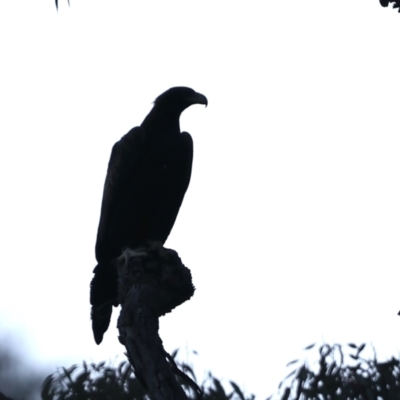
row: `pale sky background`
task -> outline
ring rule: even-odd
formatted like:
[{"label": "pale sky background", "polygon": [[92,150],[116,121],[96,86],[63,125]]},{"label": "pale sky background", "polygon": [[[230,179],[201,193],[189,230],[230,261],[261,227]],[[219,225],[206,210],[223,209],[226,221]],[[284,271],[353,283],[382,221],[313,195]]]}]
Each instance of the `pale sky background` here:
[{"label": "pale sky background", "polygon": [[285,363],[301,355],[302,348],[315,341],[373,343],[382,358],[396,353],[400,347],[400,249],[400,111],[400,16],[396,11],[381,8],[378,0],[195,1],[73,0],[61,0],[58,14],[52,0],[0,1],[0,174],[1,190],[0,227],[1,248],[0,287],[0,331],[15,335],[34,361],[52,369],[85,361],[113,359],[125,351],[117,340],[116,313],[102,345],[94,344],[89,317],[89,285],[95,263],[94,250],[104,179],[112,145],[132,127],[140,124],[158,95],[172,86],[187,85],[208,96],[209,107],[194,106],[184,112],[180,127],[190,132],[194,140],[195,152],[192,180],[179,215],[166,246],[175,249],[192,272],[196,291],[194,298],[161,319],[160,333],[168,352],[180,347],[182,357],[219,377],[234,380],[261,399],[272,393],[286,373]]}]

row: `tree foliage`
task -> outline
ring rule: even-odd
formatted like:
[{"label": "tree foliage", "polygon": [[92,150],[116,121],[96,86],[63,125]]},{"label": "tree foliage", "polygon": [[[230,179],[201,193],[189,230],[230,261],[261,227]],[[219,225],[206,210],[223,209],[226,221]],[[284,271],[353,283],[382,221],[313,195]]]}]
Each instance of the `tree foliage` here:
[{"label": "tree foliage", "polygon": [[[375,351],[371,345],[370,348],[373,354],[373,358],[366,358],[361,355],[369,347],[364,344],[358,345],[351,343],[347,345],[348,352],[344,353],[343,346],[336,344],[332,345],[324,344],[319,347],[319,360],[315,366],[306,361],[301,363],[297,359],[287,364],[294,367],[291,372],[279,386],[279,400],[285,400],[362,400],[400,400],[400,359],[392,357],[389,361],[378,362]],[[305,350],[312,350],[316,344],[308,346]]]},{"label": "tree foliage", "polygon": [[[394,357],[384,362],[378,362],[373,346],[359,345],[351,343],[345,346],[337,344],[331,345],[323,344],[317,349],[314,344],[306,347],[308,353],[318,350],[318,361],[294,360],[287,364],[292,370],[285,379],[281,382],[275,395],[270,396],[268,400],[400,400],[400,360]],[[68,369],[63,369],[47,378],[42,389],[42,400],[106,400],[115,398],[124,399],[144,400],[148,399],[134,376],[128,363],[122,362],[117,369],[111,368],[104,363],[88,365],[84,363],[82,369],[75,366]],[[209,373],[207,379],[200,386],[204,394],[203,400],[254,400],[254,396],[247,397],[235,382],[230,381],[230,388],[227,392],[220,380]],[[197,383],[199,383],[191,366],[184,363],[178,363],[179,367]],[[179,380],[189,399],[196,399],[196,394],[187,382]],[[370,351],[372,357],[365,357],[364,353]],[[315,356],[309,358],[316,360]]]},{"label": "tree foliage", "polygon": [[[280,384],[276,392],[268,400],[400,400],[400,357],[393,357],[385,361],[378,361],[373,347],[364,344],[358,345],[350,343],[346,345],[333,344],[311,345],[306,347],[306,357],[289,362],[290,373]],[[97,364],[89,364],[84,362],[82,366],[73,365],[69,368],[62,368],[47,377],[42,385],[41,398],[45,400],[147,400],[146,395],[128,363],[123,361],[118,367],[112,367],[104,362]],[[32,370],[0,368],[0,400],[12,400],[32,399],[37,392],[32,382]],[[231,381],[226,385],[210,373],[200,384],[190,364],[177,362],[178,366],[199,385],[203,392],[203,400],[255,400],[254,395],[246,396],[236,383]],[[189,381],[176,377],[190,399],[197,400],[198,396]],[[14,356],[12,364],[16,367],[21,363]],[[4,354],[0,352],[2,365],[6,366]],[[176,358],[177,350],[171,355]],[[24,390],[29,387],[29,391]]]},{"label": "tree foliage", "polygon": [[[124,400],[147,400],[148,398],[138,380],[134,375],[131,367],[128,362],[124,361],[116,368],[107,365],[103,362],[98,364],[88,364],[84,362],[81,368],[75,365],[69,368],[63,368],[51,375],[47,377],[43,384],[41,396],[43,400],[109,400],[113,399]],[[209,373],[207,379],[200,385],[194,372],[192,367],[185,363],[177,363],[179,368],[191,377],[200,387],[203,393],[202,400],[254,400],[254,396],[246,397],[239,387],[235,382],[230,382],[231,389],[227,391],[219,380]],[[177,377],[178,381],[182,386],[187,394],[189,399],[198,399],[197,395],[188,381]],[[178,353],[175,350],[173,357]]]},{"label": "tree foliage", "polygon": [[400,1],[398,0],[380,0],[380,3],[382,7],[389,7],[387,6],[391,3],[393,3],[393,7],[394,9],[397,8],[399,9],[398,12],[400,13]]}]

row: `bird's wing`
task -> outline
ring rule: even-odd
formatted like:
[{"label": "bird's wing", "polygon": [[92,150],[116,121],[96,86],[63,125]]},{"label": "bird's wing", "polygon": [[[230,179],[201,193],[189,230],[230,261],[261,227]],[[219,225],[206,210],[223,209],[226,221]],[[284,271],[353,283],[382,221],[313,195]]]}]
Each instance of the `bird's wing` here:
[{"label": "bird's wing", "polygon": [[182,132],[180,135],[180,144],[178,153],[166,171],[169,176],[164,178],[168,183],[169,190],[164,201],[170,204],[169,212],[158,216],[159,220],[164,222],[161,226],[167,230],[163,232],[164,240],[168,237],[177,217],[186,192],[190,182],[192,168],[193,152],[193,142],[190,134],[186,132]]},{"label": "bird's wing", "polygon": [[182,170],[183,174],[182,179],[182,189],[183,191],[182,196],[182,200],[190,182],[192,168],[193,156],[193,141],[191,135],[187,132],[182,132],[181,137],[182,145],[184,150],[182,153],[183,155],[181,160],[182,164]]},{"label": "bird's wing", "polygon": [[113,258],[119,255],[114,253],[120,249],[113,249],[110,240],[110,227],[112,223],[115,211],[118,206],[118,201],[122,198],[124,193],[127,189],[127,185],[136,169],[135,166],[140,163],[141,152],[144,134],[142,127],[135,127],[120,139],[113,147],[109,163],[104,188],[100,219],[97,236],[96,247],[96,258],[98,262],[108,261]]}]

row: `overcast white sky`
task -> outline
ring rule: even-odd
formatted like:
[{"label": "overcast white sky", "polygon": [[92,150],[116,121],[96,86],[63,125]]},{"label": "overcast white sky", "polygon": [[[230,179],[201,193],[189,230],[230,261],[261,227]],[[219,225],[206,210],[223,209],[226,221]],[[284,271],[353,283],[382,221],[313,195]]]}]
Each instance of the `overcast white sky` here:
[{"label": "overcast white sky", "polygon": [[285,375],[285,363],[301,355],[301,349],[314,341],[374,343],[382,357],[396,353],[400,345],[400,290],[400,136],[399,102],[400,84],[400,14],[380,7],[378,0],[195,1],[71,0],[71,8],[62,0],[57,14],[52,0],[21,0],[0,2],[0,171],[1,193],[0,222],[0,331],[18,335],[38,363],[67,366],[81,361],[112,359],[124,350],[118,343],[115,318],[100,347],[94,344],[89,317],[89,284],[95,264],[94,250],[105,172],[113,143],[145,117],[155,97],[171,86],[187,85],[208,96],[209,108],[194,106],[183,113],[181,127],[193,134],[195,153],[192,180],[174,228],[165,246],[175,249],[192,272],[197,290],[193,299],[161,319],[161,336],[167,349],[198,350],[199,356],[187,359],[212,371],[216,376],[231,379],[263,398],[270,394]]}]

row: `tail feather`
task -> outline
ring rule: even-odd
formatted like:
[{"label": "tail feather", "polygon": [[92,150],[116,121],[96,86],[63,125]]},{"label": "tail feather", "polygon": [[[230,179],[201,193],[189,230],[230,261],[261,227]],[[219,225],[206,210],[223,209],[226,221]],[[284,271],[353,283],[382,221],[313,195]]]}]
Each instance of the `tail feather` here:
[{"label": "tail feather", "polygon": [[91,282],[90,302],[92,306],[91,316],[92,322],[92,328],[95,341],[98,345],[102,342],[103,336],[109,326],[112,312],[112,306],[118,306],[118,297],[117,274],[116,269],[108,264],[98,264],[94,270],[94,276]]},{"label": "tail feather", "polygon": [[92,328],[94,337],[96,344],[100,344],[102,342],[104,334],[107,330],[109,326],[111,318],[112,310],[112,304],[104,304],[98,307],[92,306],[91,316],[92,322]]}]

